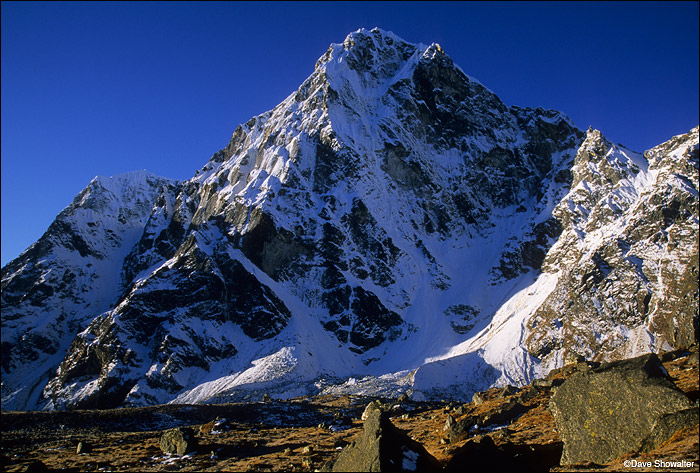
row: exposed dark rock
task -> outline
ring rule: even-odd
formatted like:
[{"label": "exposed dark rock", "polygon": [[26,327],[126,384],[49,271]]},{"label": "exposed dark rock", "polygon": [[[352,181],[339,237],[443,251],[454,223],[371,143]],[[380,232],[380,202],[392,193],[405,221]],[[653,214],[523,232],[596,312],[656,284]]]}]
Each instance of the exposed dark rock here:
[{"label": "exposed dark rock", "polygon": [[469,305],[461,304],[453,305],[447,308],[444,312],[446,316],[450,317],[450,324],[455,332],[461,334],[467,334],[476,324],[480,311],[478,308]]},{"label": "exposed dark rock", "polygon": [[25,467],[22,471],[28,473],[42,473],[52,471],[43,462],[38,460],[34,460]]},{"label": "exposed dark rock", "polygon": [[457,450],[444,468],[444,472],[454,473],[472,471],[490,471],[505,472],[522,471],[545,472],[558,465],[562,450],[562,446],[559,442],[540,445],[536,444],[530,445],[523,444],[516,445],[506,442],[497,446],[489,436],[483,436],[469,441]]},{"label": "exposed dark rock", "polygon": [[269,338],[279,333],[286,325],[291,316],[291,312],[269,287],[263,284],[237,261],[217,255],[216,260],[220,271],[224,278],[226,309],[227,318],[240,325],[246,335],[257,340]]},{"label": "exposed dark rock", "polygon": [[[638,450],[655,425],[665,416],[694,407],[687,396],[672,383],[656,355],[650,354],[627,360],[605,364],[586,372],[577,372],[561,385],[551,399],[549,406],[564,444],[563,464],[586,462],[607,463],[625,453]],[[669,419],[659,424],[658,435],[662,437],[676,421]]]},{"label": "exposed dark rock", "polygon": [[529,408],[515,400],[512,400],[499,405],[491,411],[489,411],[479,416],[478,421],[479,426],[500,425],[500,424],[509,423],[518,416],[526,412]]},{"label": "exposed dark rock", "polygon": [[343,450],[333,464],[331,471],[366,472],[413,471],[436,471],[440,469],[440,465],[435,458],[426,451],[424,447],[417,442],[409,438],[407,434],[396,428],[390,421],[387,414],[378,409],[372,409],[365,420],[363,433],[349,446]]},{"label": "exposed dark rock", "polygon": [[652,450],[660,445],[674,435],[678,431],[688,426],[698,425],[699,421],[699,411],[697,405],[690,408],[664,415],[657,420],[652,429],[650,434],[643,440],[640,451],[644,452]]},{"label": "exposed dark rock", "polygon": [[255,264],[274,279],[278,280],[285,277],[288,267],[297,259],[309,256],[312,252],[311,248],[288,230],[276,226],[270,215],[256,208],[251,211],[248,226],[249,230],[242,235],[240,243],[242,252]]}]

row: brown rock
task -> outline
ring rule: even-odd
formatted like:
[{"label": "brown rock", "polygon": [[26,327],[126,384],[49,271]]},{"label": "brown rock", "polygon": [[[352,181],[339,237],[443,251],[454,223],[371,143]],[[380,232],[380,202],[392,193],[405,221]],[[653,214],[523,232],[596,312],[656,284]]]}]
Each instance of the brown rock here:
[{"label": "brown rock", "polygon": [[196,440],[191,429],[187,428],[176,428],[165,431],[161,436],[159,443],[161,449],[164,453],[171,454],[184,455],[191,452],[196,446]]},{"label": "brown rock", "polygon": [[415,471],[437,471],[441,468],[439,463],[424,447],[397,428],[390,421],[387,414],[375,409],[368,413],[363,432],[351,445],[343,450],[333,465],[331,471],[364,472],[380,472],[408,470]]}]

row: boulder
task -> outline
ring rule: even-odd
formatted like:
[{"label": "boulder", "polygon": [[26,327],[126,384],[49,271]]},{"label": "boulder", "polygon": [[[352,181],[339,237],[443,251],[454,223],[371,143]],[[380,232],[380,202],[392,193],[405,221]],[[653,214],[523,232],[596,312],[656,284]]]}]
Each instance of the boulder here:
[{"label": "boulder", "polygon": [[682,429],[690,426],[697,425],[700,421],[698,407],[693,407],[662,416],[654,425],[650,434],[646,437],[642,443],[641,451],[644,452],[652,450],[660,445],[671,437],[677,432]]},{"label": "boulder", "polygon": [[542,379],[536,379],[532,382],[532,386],[536,388],[545,389],[549,389],[557,387],[564,383],[564,379],[560,378],[556,378],[552,379],[548,378]]},{"label": "boulder", "polygon": [[447,438],[452,443],[462,440],[469,436],[471,430],[478,425],[479,416],[468,415],[452,423],[447,430]]},{"label": "boulder", "polygon": [[449,431],[453,427],[456,422],[454,417],[452,415],[448,415],[446,422],[443,428],[444,431]]},{"label": "boulder", "polygon": [[505,472],[526,471],[548,471],[553,467],[558,465],[562,450],[562,444],[558,442],[540,445],[516,444],[505,442],[497,446],[490,436],[484,436],[471,439],[456,451],[445,467],[443,471],[449,473],[459,473],[473,471]]},{"label": "boulder", "polygon": [[161,435],[159,443],[162,451],[167,454],[171,454],[184,455],[191,452],[196,447],[196,440],[193,431],[188,428],[174,428],[166,431]]},{"label": "boulder", "polygon": [[532,386],[527,386],[521,390],[518,394],[517,399],[520,403],[525,403],[536,397],[539,393],[539,391],[536,387]]},{"label": "boulder", "polygon": [[366,421],[370,413],[374,410],[382,410],[382,406],[381,402],[377,400],[372,400],[366,407],[362,414],[361,419],[362,421]]},{"label": "boulder", "polygon": [[516,394],[519,389],[511,385],[506,385],[506,386],[496,389],[493,394],[492,399],[500,399]]},{"label": "boulder", "polygon": [[86,442],[79,442],[76,448],[76,454],[84,454],[89,453],[93,450],[92,449],[91,445]]},{"label": "boulder", "polygon": [[479,416],[478,421],[479,426],[483,427],[491,425],[508,424],[514,419],[530,409],[517,401],[512,400],[499,405],[492,410],[491,410],[484,413]]},{"label": "boulder", "polygon": [[472,398],[472,402],[477,406],[482,404],[488,400],[496,400],[504,398],[518,393],[518,388],[511,385],[507,385],[503,387],[491,389],[487,391],[483,392],[475,392]]},{"label": "boulder", "polygon": [[42,473],[51,471],[43,462],[38,460],[34,460],[27,464],[23,470],[20,470],[28,473]]},{"label": "boulder", "polygon": [[460,441],[468,437],[470,433],[475,427],[482,428],[504,424],[509,424],[516,418],[530,409],[530,408],[515,400],[511,400],[502,403],[489,410],[478,415],[469,415],[456,420],[450,415],[442,429],[447,432],[447,439],[452,443]]},{"label": "boulder", "polygon": [[310,445],[307,445],[301,449],[301,454],[304,455],[310,455],[314,453],[314,447]]},{"label": "boulder", "polygon": [[[655,426],[664,416],[693,407],[693,403],[673,384],[656,354],[649,354],[631,359],[608,363],[584,372],[577,372],[560,386],[550,400],[549,408],[555,420],[560,436],[564,443],[562,465],[589,462],[605,464],[630,451],[638,451]],[[659,427],[653,441],[655,445],[670,437],[673,423],[669,420],[666,425],[672,426],[666,429]]]},{"label": "boulder", "polygon": [[439,462],[427,452],[425,448],[391,423],[388,414],[378,409],[372,409],[367,415],[362,433],[347,447],[340,454],[329,470],[336,472],[382,472],[405,471],[437,471],[441,468]]},{"label": "boulder", "polygon": [[199,429],[200,434],[207,435],[209,435],[212,431],[214,429],[215,421],[210,421],[200,426]]}]

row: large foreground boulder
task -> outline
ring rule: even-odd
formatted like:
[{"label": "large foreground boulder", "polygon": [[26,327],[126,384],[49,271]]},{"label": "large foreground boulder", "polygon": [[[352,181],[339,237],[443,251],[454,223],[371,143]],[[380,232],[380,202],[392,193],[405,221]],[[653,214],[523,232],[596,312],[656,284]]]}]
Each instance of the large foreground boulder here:
[{"label": "large foreground boulder", "polygon": [[649,354],[631,359],[605,364],[586,372],[578,372],[562,384],[551,398],[549,406],[564,444],[564,449],[561,461],[562,465],[586,462],[605,464],[628,452],[653,448],[669,438],[675,431],[672,427],[683,424],[686,416],[672,416],[680,411],[693,408],[693,404],[685,394],[675,386],[655,354]]},{"label": "large foreground boulder", "polygon": [[379,409],[373,409],[367,412],[363,431],[356,440],[342,451],[330,470],[336,472],[360,472],[437,471],[441,469],[439,462],[426,451],[424,447],[397,428],[390,422],[388,414]]}]

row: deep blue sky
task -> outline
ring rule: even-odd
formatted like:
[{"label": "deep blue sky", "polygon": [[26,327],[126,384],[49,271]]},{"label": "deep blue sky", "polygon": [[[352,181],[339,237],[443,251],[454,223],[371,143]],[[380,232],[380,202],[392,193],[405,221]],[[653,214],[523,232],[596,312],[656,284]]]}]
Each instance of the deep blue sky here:
[{"label": "deep blue sky", "polygon": [[341,42],[350,31],[378,26],[414,43],[438,42],[465,72],[481,81],[508,105],[539,106],[564,111],[582,130],[591,125],[612,139],[640,152],[698,125],[699,55],[698,2],[542,2],[457,2],[161,3],[59,3],[1,2],[2,262],[3,266],[41,236],[53,219],[95,175],[110,175],[144,168],[158,175],[181,179],[191,178],[215,151],[226,145],[236,126],[278,104],[302,83],[331,42]]}]

